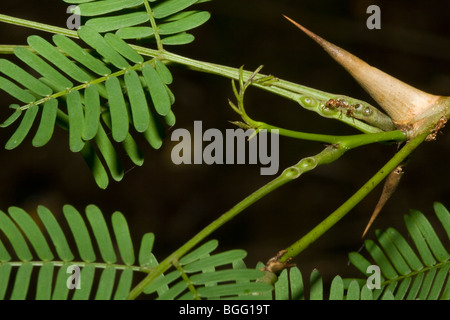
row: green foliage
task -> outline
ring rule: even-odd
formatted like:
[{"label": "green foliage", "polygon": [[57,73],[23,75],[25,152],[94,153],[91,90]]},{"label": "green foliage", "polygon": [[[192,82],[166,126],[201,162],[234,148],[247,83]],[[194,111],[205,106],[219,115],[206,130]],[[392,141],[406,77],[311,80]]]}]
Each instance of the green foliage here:
[{"label": "green foliage", "polygon": [[[323,279],[317,269],[311,273],[308,280],[304,280],[301,271],[296,267],[285,269],[276,277],[270,273],[263,274],[261,263],[256,269],[246,268],[244,261],[247,252],[240,250],[231,250],[219,253],[212,253],[219,246],[216,240],[209,241],[177,260],[172,261],[172,268],[145,287],[143,293],[157,300],[188,299],[236,299],[317,300],[430,299],[450,300],[449,254],[424,215],[417,211],[412,211],[405,219],[409,234],[417,249],[418,255],[404,237],[393,228],[376,234],[381,247],[371,240],[366,240],[366,248],[372,258],[372,262],[355,252],[349,254],[351,263],[367,276],[367,266],[378,265],[381,271],[381,288],[372,290],[366,285],[367,279],[343,279],[340,275],[334,278],[328,290],[324,289]],[[144,234],[136,257],[128,225],[124,216],[119,211],[112,214],[110,227],[99,208],[93,205],[87,205],[84,216],[72,206],[66,205],[62,210],[68,226],[60,224],[52,213],[45,207],[38,207],[34,217],[20,208],[10,207],[7,214],[0,211],[0,289],[0,299],[6,299],[126,299],[131,289],[133,281],[151,272],[159,265],[153,253],[154,237],[152,233]],[[71,266],[81,267],[81,289],[70,290],[67,285]],[[442,204],[436,202],[435,211],[448,235],[450,230],[450,214]]]},{"label": "green foliage", "polygon": [[[372,262],[359,253],[353,252],[349,254],[350,262],[367,277],[372,275],[368,271],[368,266],[377,265],[380,269],[380,288],[371,289],[365,284],[374,282],[367,278],[357,279],[344,279],[340,276],[334,277],[327,292],[320,274],[316,269],[311,273],[308,282],[304,279],[300,270],[296,267],[283,270],[278,277],[274,286],[274,300],[324,300],[412,300],[416,299],[425,300],[450,300],[450,256],[431,225],[424,215],[418,211],[412,210],[410,215],[404,216],[409,235],[416,247],[418,255],[408,242],[399,232],[392,228],[383,231],[377,231],[376,236],[381,247],[371,240],[365,240],[365,246],[371,258]],[[440,203],[435,203],[434,210],[450,240],[450,212]]]},{"label": "green foliage", "polygon": [[[374,300],[373,291],[367,287],[363,281],[353,280],[348,281],[338,276],[334,277],[329,288],[329,292],[325,291],[323,280],[318,270],[313,270],[310,275],[308,281],[305,281],[300,270],[296,266],[287,270],[283,270],[279,276],[274,288],[274,298],[277,300]],[[385,300],[392,300],[393,296],[388,291],[383,295],[378,299]]]},{"label": "green foliage", "polygon": [[[393,228],[375,233],[378,241],[366,240],[365,246],[373,262],[358,253],[350,253],[350,261],[366,275],[367,267],[374,264],[380,267],[382,277],[381,289],[370,290],[366,285],[366,279],[345,279],[336,275],[327,291],[318,270],[314,270],[306,282],[297,267],[284,270],[277,277],[261,268],[248,269],[243,262],[247,252],[240,250],[212,253],[219,245],[213,240],[193,249],[214,231],[250,205],[280,186],[321,165],[335,161],[348,150],[366,144],[385,141],[404,141],[408,138],[402,131],[380,132],[395,129],[391,119],[366,103],[349,97],[337,96],[267,76],[240,70],[193,60],[167,52],[163,46],[188,44],[195,38],[188,32],[210,19],[210,13],[190,8],[207,0],[63,0],[69,4],[79,5],[73,12],[82,16],[85,24],[77,33],[54,27],[0,15],[0,20],[55,33],[52,43],[39,36],[29,36],[27,46],[8,46],[20,63],[0,58],[0,88],[18,101],[10,106],[13,111],[0,127],[17,126],[6,144],[6,149],[16,149],[31,133],[33,126],[38,127],[32,138],[32,146],[41,147],[51,141],[56,125],[69,132],[69,149],[85,158],[99,187],[107,188],[110,178],[120,182],[124,174],[117,146],[121,146],[134,165],[142,165],[144,160],[135,136],[140,135],[156,150],[161,147],[166,127],[176,124],[172,107],[176,99],[169,88],[174,79],[166,64],[172,62],[238,80],[240,91],[233,81],[233,87],[238,103],[230,105],[246,122],[237,124],[245,128],[278,130],[280,135],[327,143],[326,150],[314,157],[308,157],[284,171],[282,175],[256,191],[215,221],[160,263],[153,254],[154,235],[148,232],[142,238],[137,257],[126,219],[117,211],[107,223],[100,209],[92,205],[86,208],[85,215],[68,205],[62,209],[67,225],[60,225],[59,218],[42,206],[30,214],[17,207],[10,207],[7,214],[0,210],[0,299],[124,299],[144,294],[151,299],[285,299],[336,300],[407,299],[450,299],[449,256],[447,249],[423,214],[414,210],[405,219],[409,235],[415,245],[416,250]],[[243,108],[244,90],[251,85],[256,86],[296,101],[305,108],[326,117],[340,120],[369,134],[354,136],[334,136],[295,132],[250,119]],[[284,250],[294,256],[308,246],[338,221],[426,138],[427,133],[408,142],[366,185],[322,223],[294,245],[295,250]],[[435,211],[450,238],[450,213],[440,204],[435,204]],[[69,289],[69,280],[74,266],[81,269],[81,289]],[[156,50],[131,45],[128,40],[138,43],[154,43]]]},{"label": "green foliage", "polygon": [[[81,15],[91,17],[84,26],[77,31],[82,44],[62,35],[53,35],[53,44],[38,36],[29,36],[28,47],[16,47],[13,54],[26,65],[22,67],[6,59],[0,59],[0,82],[0,88],[22,103],[9,106],[15,111],[1,126],[6,127],[21,121],[5,146],[7,150],[17,148],[31,132],[34,122],[39,124],[32,140],[33,147],[42,147],[51,140],[56,125],[69,130],[69,147],[72,152],[81,152],[92,172],[98,187],[105,188],[109,185],[109,175],[116,181],[123,179],[124,171],[116,149],[119,144],[134,165],[142,166],[144,158],[133,136],[140,133],[155,150],[161,147],[165,132],[164,127],[175,125],[175,116],[171,108],[175,98],[168,86],[173,80],[171,73],[165,64],[157,58],[146,60],[121,38],[129,39],[130,32],[138,38],[137,30],[148,32],[157,26],[158,33],[166,37],[160,39],[162,44],[182,44],[192,41],[192,36],[184,32],[203,24],[209,17],[209,13],[183,10],[200,1],[152,1],[152,8],[143,0],[123,1],[65,1],[69,3],[80,4]],[[157,21],[151,23],[152,27],[136,27],[140,23],[145,23],[152,19]],[[125,9],[133,8],[133,13],[121,13]],[[99,34],[116,30],[116,33]],[[98,17],[107,14],[107,17]]]},{"label": "green foliage", "polygon": [[[113,179],[120,182],[124,174],[121,163],[113,143],[121,144],[129,158],[137,165],[142,165],[143,161],[142,155],[132,135],[141,133],[153,148],[159,148],[162,143],[164,123],[173,125],[174,117],[171,107],[174,98],[167,85],[171,82],[170,72],[163,63],[155,59],[147,61],[122,40],[112,33],[102,36],[89,27],[82,27],[78,32],[81,39],[91,46],[104,61],[89,53],[72,40],[64,36],[56,35],[52,38],[56,46],[37,36],[30,36],[27,41],[31,49],[20,47],[15,49],[15,55],[42,76],[39,80],[17,65],[5,59],[0,60],[1,72],[12,79],[4,78],[0,87],[6,91],[8,87],[16,87],[9,93],[26,105],[21,107],[13,106],[16,110],[2,126],[8,126],[21,119],[17,129],[6,143],[6,149],[13,149],[19,146],[29,133],[40,111],[39,125],[31,143],[36,147],[44,146],[51,138],[56,124],[69,130],[69,146],[71,151],[82,153],[90,166],[98,185],[105,189],[109,180],[105,167],[99,158],[102,157]],[[11,80],[21,83],[25,88],[19,88]],[[112,133],[112,142],[107,134],[110,129]]]},{"label": "green foliage", "polygon": [[[159,264],[152,252],[155,236],[151,233],[144,234],[136,257],[128,225],[123,214],[116,211],[111,217],[111,226],[109,226],[99,208],[93,205],[87,206],[84,215],[70,205],[65,205],[62,212],[68,225],[61,225],[55,216],[46,207],[38,206],[36,213],[39,219],[16,207],[9,208],[8,213],[0,212],[0,299],[82,299],[126,299],[131,289],[133,281],[152,271]],[[201,299],[270,297],[272,288],[270,284],[255,281],[263,276],[263,271],[246,268],[242,260],[247,254],[242,250],[232,250],[215,254],[211,253],[218,247],[218,241],[211,240],[172,264],[177,268],[165,274],[146,287],[144,292],[157,299]],[[81,269],[80,278],[80,289],[68,289],[73,266],[77,266]]]},{"label": "green foliage", "polygon": [[[405,216],[405,222],[408,232],[408,237],[414,242],[416,251],[399,232],[392,228],[382,231],[377,231],[376,235],[379,245],[371,240],[365,240],[365,247],[369,254],[373,263],[368,260],[358,253],[353,253],[349,255],[350,260],[361,272],[365,273],[369,265],[375,264],[380,267],[382,275],[381,289],[374,290],[375,297],[384,294],[387,290],[393,293],[395,299],[428,299],[432,300],[439,299],[450,300],[450,279],[449,275],[450,263],[450,255],[430,223],[420,211],[412,210],[410,214]],[[441,203],[435,203],[434,208],[437,216],[447,234],[446,247],[450,238],[450,213]]]},{"label": "green foliage", "polygon": [[155,25],[148,26],[149,22],[154,19],[157,29],[157,33],[161,38],[162,44],[167,45],[178,45],[190,43],[194,40],[194,36],[186,32],[195,28],[206,22],[211,17],[208,12],[196,10],[184,11],[193,5],[207,1],[203,0],[170,0],[166,1],[130,0],[88,1],[76,0],[64,0],[64,2],[78,5],[79,9],[79,14],[86,19],[85,25],[89,26],[97,31],[101,33],[115,31],[117,35],[123,39],[155,39]]}]

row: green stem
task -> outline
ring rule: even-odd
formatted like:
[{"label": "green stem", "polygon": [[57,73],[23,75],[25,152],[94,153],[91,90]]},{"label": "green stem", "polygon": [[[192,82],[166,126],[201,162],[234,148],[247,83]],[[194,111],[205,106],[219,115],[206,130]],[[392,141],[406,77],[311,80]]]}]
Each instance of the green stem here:
[{"label": "green stem", "polygon": [[139,272],[150,273],[153,269],[151,268],[129,265],[114,264],[97,262],[72,261],[66,261],[48,260],[46,261],[16,261],[0,262],[0,267],[7,264],[13,267],[21,267],[24,263],[29,263],[35,267],[41,267],[45,264],[51,264],[57,267],[61,267],[65,265],[75,265],[83,267],[90,265],[94,266],[97,269],[105,269],[108,267],[112,267],[118,270],[123,270],[130,269],[135,272]]},{"label": "green stem", "polygon": [[150,64],[154,61],[152,59],[120,70],[103,77],[100,77],[88,82],[79,85],[71,88],[64,91],[57,92],[51,95],[38,100],[20,107],[21,110],[26,110],[36,105],[42,104],[51,99],[54,99],[68,95],[72,91],[79,91],[84,89],[90,85],[97,84],[105,82],[110,77],[119,77],[131,70],[136,70],[141,69],[146,64]]},{"label": "green stem", "polygon": [[0,45],[0,54],[13,54],[15,49],[15,48],[20,47],[30,48],[29,46],[19,45]]},{"label": "green stem", "polygon": [[149,16],[149,18],[151,25],[152,30],[153,28],[155,40],[159,51],[163,51],[164,50],[162,42],[160,37],[155,19],[153,15],[153,13],[149,3],[148,0],[144,0],[144,5]]},{"label": "green stem", "polygon": [[174,260],[173,262],[173,266],[179,271],[183,280],[188,284],[188,288],[189,290],[193,295],[195,300],[201,300],[201,298],[198,293],[196,289],[191,280],[182,267],[179,263],[178,260]]},{"label": "green stem", "polygon": [[[208,73],[216,74],[233,79],[238,79],[239,69],[230,67],[223,66],[216,64],[199,61],[174,54],[166,51],[164,54],[163,58],[169,61],[179,63],[197,70]],[[75,38],[79,38],[76,31],[58,27],[29,20],[13,17],[6,15],[0,14],[0,22],[6,23],[43,31]],[[324,99],[328,99],[329,94],[325,92],[293,83],[288,81],[280,81],[280,85],[272,92],[280,94],[286,97],[288,92],[292,92],[289,96],[290,98],[295,100],[299,93],[320,97]],[[157,47],[160,50],[156,50],[133,45],[132,47],[140,53],[147,56],[156,57],[160,55],[162,48]],[[252,72],[244,71],[244,76],[248,78],[251,76]],[[156,26],[155,25],[153,16],[150,9],[149,17],[153,18],[152,27]],[[144,2],[146,5],[146,10],[149,11],[147,0]],[[157,32],[155,32],[155,39],[157,36]],[[260,87],[265,87],[261,85],[256,85]]]},{"label": "green stem", "polygon": [[[217,75],[231,79],[239,80],[241,72],[239,68],[235,68],[216,64],[197,60],[178,55],[167,51],[162,52],[155,52],[155,50],[135,46],[131,46],[140,54],[153,57],[157,56],[161,59],[174,63],[180,64],[189,67],[193,70]],[[307,96],[326,101],[335,95],[280,79],[277,81],[270,85],[264,85],[253,81],[251,85],[261,89],[299,103],[300,96]],[[340,117],[336,119],[365,133],[371,133],[380,132],[381,130],[355,118],[347,117]],[[244,77],[244,81],[248,79],[252,76],[253,72],[244,70],[242,73]],[[324,116],[320,108],[317,108],[315,111]],[[257,75],[262,78],[267,77],[267,75],[261,74]]]},{"label": "green stem", "polygon": [[[180,258],[217,229],[240,213],[249,206],[286,183],[295,179],[305,172],[309,171],[322,164],[326,164],[334,161],[344,154],[346,150],[365,144],[380,141],[392,140],[397,141],[403,141],[404,137],[401,132],[395,131],[371,135],[360,135],[349,137],[335,137],[324,135],[297,133],[293,131],[282,129],[280,134],[309,140],[313,140],[333,144],[339,142],[334,146],[330,146],[316,156],[305,158],[296,165],[286,169],[281,175],[256,191],[218,218],[163,261],[139,284],[131,292],[129,298],[134,299],[142,292],[145,287],[172,266],[172,263]],[[328,218],[298,242],[289,248],[287,254],[281,258],[285,259],[300,252],[338,221],[352,208],[360,201],[399,163],[402,156],[406,156],[426,138],[422,134],[420,142],[418,138],[412,140],[383,167],[384,171],[380,171],[359,191]],[[177,55],[163,50],[161,41],[157,39],[158,50],[150,49],[137,46],[131,46],[140,54],[161,59],[187,66],[195,70],[218,75],[232,79],[239,80],[239,69],[196,60]],[[280,80],[270,86],[262,84],[254,83],[255,86],[297,102],[301,94],[313,97],[319,100],[326,100],[335,95],[284,80]],[[12,17],[0,14],[0,21],[21,26],[71,37],[78,38],[76,31]],[[361,121],[345,117],[340,120],[364,132],[371,133],[379,132],[380,130]],[[14,46],[2,46],[1,52],[11,53]],[[244,77],[248,78],[254,73],[247,71],[243,71]],[[147,12],[149,8],[147,0],[145,0]],[[154,29],[156,24],[150,19]]]},{"label": "green stem", "polygon": [[432,265],[430,266],[426,266],[418,270],[411,271],[405,275],[401,274],[394,278],[385,280],[381,283],[381,287],[385,287],[393,283],[399,283],[407,278],[414,279],[421,274],[426,274],[430,271],[435,270],[440,270],[447,265],[448,265],[449,261],[447,260],[448,261],[443,261]]},{"label": "green stem", "polygon": [[285,129],[270,125],[263,122],[252,121],[248,122],[250,126],[255,128],[258,130],[265,130],[270,131],[277,130],[279,135],[292,138],[303,140],[320,142],[330,144],[338,144],[347,149],[352,149],[361,146],[373,143],[392,141],[398,142],[405,141],[407,137],[403,131],[399,130],[384,132],[371,133],[354,135],[342,136],[308,133]]},{"label": "green stem", "polygon": [[29,28],[47,32],[64,35],[69,37],[78,38],[78,35],[76,31],[58,27],[33,21],[18,18],[0,14],[0,22],[4,22],[10,24],[16,25]]},{"label": "green stem", "polygon": [[[166,60],[169,62],[176,63],[189,67],[197,71],[219,75],[223,77],[238,80],[240,71],[238,68],[229,67],[188,58],[163,50],[161,40],[157,39],[159,35],[155,31],[155,38],[157,42],[158,50],[151,49],[133,45],[130,46],[143,55]],[[269,86],[262,84],[254,83],[251,85],[297,102],[299,101],[299,97],[303,95],[315,98],[315,99],[325,101],[337,95],[308,87],[284,80],[279,80]],[[78,38],[78,35],[76,31],[36,22],[0,14],[0,22],[2,22],[57,34],[64,35],[69,37]],[[379,129],[359,120],[348,117],[336,119],[363,132],[368,133],[379,132]],[[9,53],[13,52],[12,46],[3,47],[4,51],[0,50],[0,52]],[[243,71],[243,76],[247,79],[254,73],[249,71]],[[152,27],[155,27],[155,22],[152,15],[150,15],[151,19]],[[322,110],[316,110],[320,115]],[[263,78],[267,75],[259,75]]]},{"label": "green stem", "polygon": [[286,252],[280,259],[281,262],[285,262],[291,258],[296,256],[304,250],[321,236],[339,221],[362,200],[393,170],[402,162],[425,140],[429,133],[423,133],[411,140],[386,163],[374,176],[361,187],[358,191],[318,225],[299,240],[287,248],[286,247]]},{"label": "green stem", "polygon": [[213,232],[230,220],[232,219],[246,208],[277,188],[289,181],[290,179],[283,174],[276,178],[247,197],[202,230],[177,250],[170,255],[164,260],[142,281],[130,292],[129,299],[135,299],[144,289],[147,285],[156,279],[172,266],[173,261],[179,260],[180,258],[191,250]]},{"label": "green stem", "polygon": [[351,149],[359,147],[365,145],[374,143],[385,142],[402,142],[407,140],[407,136],[406,133],[400,130],[396,130],[392,131],[374,133],[362,134],[346,136],[342,136],[340,144],[347,149]]},{"label": "green stem", "polygon": [[[299,96],[307,96],[312,97],[318,100],[322,100],[326,101],[336,95],[284,80],[278,78],[278,81],[274,82],[270,85],[265,85],[256,81],[252,82],[251,85],[261,89],[299,103]],[[168,61],[186,66],[196,71],[218,75],[231,79],[238,80],[240,76],[240,69],[197,60],[189,58],[165,51],[160,57]],[[366,133],[378,132],[381,130],[356,119],[347,117],[337,119]],[[144,55],[154,56],[154,52],[150,51],[147,52],[147,48],[138,47],[134,47],[135,50]],[[251,77],[253,72],[244,70],[243,72],[244,82]],[[257,74],[261,78],[269,77],[268,75],[262,74]]]},{"label": "green stem", "polygon": [[177,250],[170,255],[165,259],[144,279],[130,292],[129,299],[134,299],[143,291],[145,287],[165,272],[172,266],[173,262],[178,260],[216,230],[235,217],[240,213],[251,205],[259,200],[263,197],[287,183],[298,178],[302,174],[311,170],[322,164],[327,164],[336,160],[347,151],[343,148],[338,148],[330,146],[315,156],[302,159],[299,163],[284,170],[282,174],[248,196],[202,230]]}]

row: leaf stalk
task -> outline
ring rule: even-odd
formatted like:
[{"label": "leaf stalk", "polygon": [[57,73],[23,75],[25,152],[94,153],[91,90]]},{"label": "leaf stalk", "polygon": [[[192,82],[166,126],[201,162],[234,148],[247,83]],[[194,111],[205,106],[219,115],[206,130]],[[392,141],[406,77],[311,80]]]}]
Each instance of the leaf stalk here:
[{"label": "leaf stalk", "polygon": [[280,258],[280,262],[286,262],[302,252],[345,216],[349,212],[373,190],[380,182],[412,153],[426,138],[428,134],[425,132],[411,140],[401,149],[369,180],[353,195],[338,208],[308,233],[300,239],[285,249],[286,251],[284,255]]}]

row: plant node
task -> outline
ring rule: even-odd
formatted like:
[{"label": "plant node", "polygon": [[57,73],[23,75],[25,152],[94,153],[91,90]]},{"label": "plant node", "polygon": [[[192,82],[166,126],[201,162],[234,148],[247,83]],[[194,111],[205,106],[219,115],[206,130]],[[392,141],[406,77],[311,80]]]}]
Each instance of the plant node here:
[{"label": "plant node", "polygon": [[280,258],[288,251],[283,249],[277,253],[277,255],[269,259],[266,264],[261,270],[264,271],[274,273],[274,274],[278,274],[286,268],[295,267],[295,264],[289,262],[292,260],[292,256],[285,261],[280,261]]}]

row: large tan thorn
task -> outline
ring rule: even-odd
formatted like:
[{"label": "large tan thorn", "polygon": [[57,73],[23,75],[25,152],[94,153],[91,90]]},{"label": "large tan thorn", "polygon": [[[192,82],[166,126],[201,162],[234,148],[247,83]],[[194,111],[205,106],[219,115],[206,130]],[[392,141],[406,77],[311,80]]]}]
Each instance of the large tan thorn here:
[{"label": "large tan thorn", "polygon": [[323,39],[288,17],[283,16],[300,29],[320,45],[328,54],[348,71],[355,79],[372,97],[385,111],[392,119],[395,125],[400,128],[406,127],[414,122],[414,119],[435,104],[442,97],[429,94],[413,87],[368,64],[345,50]]}]

